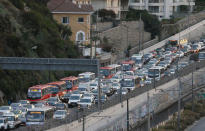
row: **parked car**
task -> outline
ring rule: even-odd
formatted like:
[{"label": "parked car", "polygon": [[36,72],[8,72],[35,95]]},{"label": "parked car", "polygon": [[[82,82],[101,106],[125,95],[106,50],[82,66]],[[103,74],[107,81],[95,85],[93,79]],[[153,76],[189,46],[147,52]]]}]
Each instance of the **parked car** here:
[{"label": "parked car", "polygon": [[53,116],[53,119],[65,119],[67,115],[67,111],[65,110],[59,110],[55,111],[55,112]]}]

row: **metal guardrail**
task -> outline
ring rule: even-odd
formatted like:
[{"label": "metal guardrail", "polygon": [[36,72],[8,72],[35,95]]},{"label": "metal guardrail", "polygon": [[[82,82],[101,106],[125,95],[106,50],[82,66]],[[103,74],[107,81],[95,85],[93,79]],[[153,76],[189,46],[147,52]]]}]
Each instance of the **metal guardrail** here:
[{"label": "metal guardrail", "polygon": [[91,71],[97,73],[98,73],[98,70],[99,60],[95,59],[77,59],[59,58],[33,58],[15,57],[0,57],[0,68],[3,69],[22,70],[59,70],[82,71]]},{"label": "metal guardrail", "polygon": [[[52,119],[48,121],[42,126],[24,127],[16,129],[19,130],[28,130],[28,128],[34,130],[44,130],[57,127],[62,125],[65,124],[71,123],[73,121],[78,120],[83,117],[83,112],[79,111],[76,111],[76,113],[70,114],[66,119],[57,121]],[[201,68],[205,67],[205,61],[201,61],[199,62],[191,63],[191,64],[184,68],[180,70],[179,71],[179,76],[182,77],[187,75],[190,74],[190,71],[195,71]],[[147,85],[142,88],[137,88],[131,92],[122,97],[123,102],[124,101],[131,98],[135,97],[149,90],[153,89],[153,85]],[[103,105],[102,103],[101,110],[102,110],[106,109],[120,103],[120,96],[114,94],[113,99],[106,101]],[[156,81],[155,83],[156,87],[157,87],[166,83],[172,80],[177,78],[177,73],[174,73],[176,74],[167,77],[163,77],[160,81]],[[97,111],[98,111],[98,109],[97,105],[93,105],[90,109],[85,109],[84,112],[85,115],[88,115]]]}]

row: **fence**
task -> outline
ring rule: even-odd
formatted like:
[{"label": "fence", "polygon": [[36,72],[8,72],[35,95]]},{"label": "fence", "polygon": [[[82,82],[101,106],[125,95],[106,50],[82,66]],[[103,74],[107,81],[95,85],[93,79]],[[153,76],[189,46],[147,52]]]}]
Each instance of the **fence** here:
[{"label": "fence", "polygon": [[[32,130],[36,131],[49,129],[52,128],[66,124],[70,123],[73,121],[81,119],[83,116],[83,112],[78,110],[76,110],[76,112],[69,115],[66,119],[57,121],[52,119],[48,121],[42,126],[23,127],[16,129],[19,130]],[[192,70],[195,71],[201,68],[205,67],[205,61],[201,61],[199,62],[191,63],[191,64],[180,70],[179,71],[179,76],[182,77],[188,75]],[[135,97],[149,90],[153,89],[153,86],[151,85],[146,85],[145,87],[141,88],[137,88],[131,92],[128,93],[122,97],[122,101]],[[115,105],[120,103],[120,97],[119,95],[115,95],[114,94],[113,99],[107,101],[101,106],[101,110],[104,110]],[[172,80],[177,78],[177,73],[174,73],[176,74],[167,77],[163,77],[160,81],[156,81],[155,83],[156,87],[157,87],[166,83]],[[85,108],[84,113],[86,116],[97,111],[98,111],[97,105],[93,105],[90,109],[86,109]],[[144,103],[141,103],[143,104],[139,107],[143,107]],[[123,118],[121,121],[120,123],[124,122]],[[117,125],[116,127],[118,128],[118,126]],[[157,105],[153,106],[154,107]],[[132,120],[135,121],[137,120]],[[120,125],[119,126],[120,127],[121,127]],[[204,77],[205,79],[205,76]],[[122,126],[123,128],[123,125]]]}]

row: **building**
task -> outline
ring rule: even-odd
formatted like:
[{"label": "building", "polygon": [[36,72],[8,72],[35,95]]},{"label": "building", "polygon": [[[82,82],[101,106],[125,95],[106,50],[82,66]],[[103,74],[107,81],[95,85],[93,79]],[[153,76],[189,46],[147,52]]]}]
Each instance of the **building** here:
[{"label": "building", "polygon": [[65,25],[70,27],[72,32],[71,40],[79,44],[89,44],[90,42],[90,31],[91,23],[90,21],[91,15],[93,12],[93,10],[92,5],[91,5],[89,0],[50,0],[47,4],[47,6],[51,12],[53,16],[53,17],[57,22]]},{"label": "building", "polygon": [[95,11],[100,10],[98,9],[102,9],[113,10],[114,11],[118,19],[119,17],[120,19],[121,7],[121,1],[128,1],[126,0],[91,0],[91,3]]},{"label": "building", "polygon": [[180,6],[184,5],[189,6],[190,4],[191,10],[192,12],[193,8],[193,7],[195,4],[194,0],[130,0],[129,3],[129,7],[134,8],[132,9],[143,10],[148,10],[148,12],[152,14],[157,15],[159,19],[170,19],[170,18],[173,14],[173,13],[178,11]]}]

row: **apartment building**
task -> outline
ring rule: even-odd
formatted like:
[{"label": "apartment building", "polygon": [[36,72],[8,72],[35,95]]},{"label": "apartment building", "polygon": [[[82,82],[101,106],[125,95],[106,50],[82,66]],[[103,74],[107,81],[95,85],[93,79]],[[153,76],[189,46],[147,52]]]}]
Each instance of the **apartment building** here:
[{"label": "apartment building", "polygon": [[129,0],[129,7],[134,8],[132,9],[142,10],[146,10],[150,13],[156,15],[157,15],[160,20],[163,19],[170,19],[170,18],[173,14],[173,13],[178,11],[180,6],[183,5],[190,6],[191,8],[191,12],[193,9],[193,7],[195,4],[194,0]]}]

